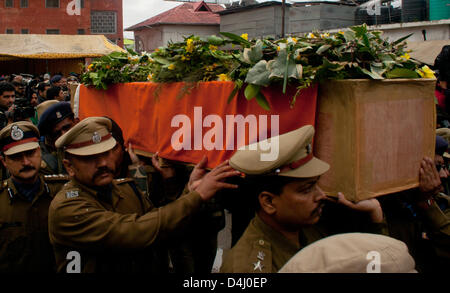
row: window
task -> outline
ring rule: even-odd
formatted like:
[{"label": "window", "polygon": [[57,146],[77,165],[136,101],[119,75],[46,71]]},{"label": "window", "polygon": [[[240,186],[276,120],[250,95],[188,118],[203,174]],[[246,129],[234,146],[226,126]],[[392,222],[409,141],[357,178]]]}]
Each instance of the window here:
[{"label": "window", "polygon": [[21,29],[21,34],[29,34],[29,30],[27,29]]},{"label": "window", "polygon": [[20,7],[23,8],[28,8],[28,0],[21,0],[20,3]]},{"label": "window", "polygon": [[46,0],[46,8],[59,8],[59,0]]},{"label": "window", "polygon": [[85,29],[78,29],[77,32],[78,35],[84,35],[85,33]]},{"label": "window", "polygon": [[12,0],[5,0],[5,7],[8,8],[13,8],[14,6],[14,1]]},{"label": "window", "polygon": [[59,29],[47,29],[46,32],[46,34],[58,34],[60,33]]},{"label": "window", "polygon": [[85,5],[84,1],[85,2],[84,0],[80,0],[80,7],[83,8],[84,8],[84,3]]},{"label": "window", "polygon": [[116,31],[117,25],[117,13],[113,11],[92,11],[91,14],[91,33],[94,34],[115,34],[117,30]]},{"label": "window", "polygon": [[6,34],[13,34],[13,32],[14,34],[13,29],[6,29]]}]

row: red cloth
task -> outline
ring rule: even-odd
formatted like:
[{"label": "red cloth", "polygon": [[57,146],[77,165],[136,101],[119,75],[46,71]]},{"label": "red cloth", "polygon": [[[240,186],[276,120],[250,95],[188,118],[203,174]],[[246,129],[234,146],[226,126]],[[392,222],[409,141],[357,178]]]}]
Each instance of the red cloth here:
[{"label": "red cloth", "polygon": [[[157,83],[132,83],[112,85],[108,90],[97,90],[93,88],[88,88],[82,85],[80,89],[79,114],[80,119],[92,116],[107,116],[115,120],[122,128],[126,145],[131,142],[135,149],[150,153],[158,152],[161,157],[168,159],[191,163],[198,163],[205,154],[208,158],[208,167],[213,167],[230,158],[236,148],[242,145],[237,145],[238,140],[243,137],[234,128],[234,150],[207,150],[201,142],[201,138],[207,139],[208,131],[217,126],[213,124],[209,127],[193,127],[198,122],[205,123],[207,115],[218,115],[224,124],[220,128],[223,133],[224,145],[226,141],[226,116],[241,114],[244,118],[254,114],[259,127],[267,132],[267,137],[271,137],[271,115],[279,115],[279,134],[291,131],[308,124],[315,125],[315,120],[317,96],[317,86],[306,89],[298,96],[294,107],[290,108],[290,102],[296,91],[296,87],[289,87],[286,94],[282,95],[282,88],[278,86],[264,88],[263,92],[271,107],[271,111],[267,111],[261,108],[254,99],[247,101],[244,96],[242,89],[231,102],[227,103],[228,98],[234,87],[234,82],[201,82],[189,94],[180,98],[184,83],[155,84]],[[181,128],[181,124],[171,127],[175,116],[182,114],[191,122],[191,150],[174,150],[171,143],[173,135]],[[246,127],[244,143],[258,141],[257,137],[249,134],[248,126]],[[195,150],[194,128],[202,132],[197,141],[201,149]],[[201,107],[202,116],[197,115],[197,122],[194,119],[194,107]],[[259,115],[267,115],[267,129]],[[218,116],[209,116],[213,118]]]},{"label": "red cloth", "polygon": [[445,110],[446,109],[445,104],[445,97],[444,93],[443,93],[440,91],[439,90],[435,90],[435,97],[437,98],[438,104],[441,108]]}]

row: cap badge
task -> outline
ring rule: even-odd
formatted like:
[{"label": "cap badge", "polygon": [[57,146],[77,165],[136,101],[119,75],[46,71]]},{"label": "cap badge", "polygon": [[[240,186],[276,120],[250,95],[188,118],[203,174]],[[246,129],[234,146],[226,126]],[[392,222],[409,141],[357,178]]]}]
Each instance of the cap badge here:
[{"label": "cap badge", "polygon": [[22,130],[16,125],[13,125],[11,129],[11,138],[16,141],[21,140],[23,138],[24,134]]},{"label": "cap badge", "polygon": [[56,112],[56,116],[58,119],[62,117],[61,113],[58,111]]},{"label": "cap badge", "polygon": [[94,132],[92,138],[93,143],[97,144],[101,142],[101,137],[98,132]]},{"label": "cap badge", "polygon": [[307,154],[310,154],[312,152],[312,148],[311,144],[309,144],[306,146]]}]

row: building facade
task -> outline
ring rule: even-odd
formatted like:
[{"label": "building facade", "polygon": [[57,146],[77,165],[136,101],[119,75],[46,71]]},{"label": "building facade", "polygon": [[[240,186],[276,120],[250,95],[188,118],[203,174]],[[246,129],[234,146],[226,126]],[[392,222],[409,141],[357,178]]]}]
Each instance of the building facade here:
[{"label": "building facade", "polygon": [[166,46],[168,42],[176,42],[183,41],[185,37],[192,35],[206,36],[219,34],[220,28],[220,17],[217,13],[223,10],[222,6],[201,1],[202,2],[187,2],[126,29],[126,31],[133,31],[135,40],[136,51],[140,52],[145,51],[152,51],[161,46]]},{"label": "building facade", "polygon": [[122,0],[80,0],[80,8],[79,15],[75,11],[75,0],[0,0],[0,34],[62,34],[67,35],[88,34],[103,34],[110,40],[123,48],[123,13]]}]

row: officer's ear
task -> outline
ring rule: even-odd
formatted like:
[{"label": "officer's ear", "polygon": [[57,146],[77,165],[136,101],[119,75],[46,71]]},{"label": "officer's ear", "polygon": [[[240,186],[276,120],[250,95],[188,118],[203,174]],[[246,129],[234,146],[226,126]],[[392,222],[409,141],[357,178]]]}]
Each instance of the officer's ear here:
[{"label": "officer's ear", "polygon": [[273,200],[277,195],[274,194],[270,192],[264,191],[259,194],[258,198],[261,209],[262,210],[266,213],[270,215],[273,215],[275,212],[276,214],[276,207],[273,202]]},{"label": "officer's ear", "polygon": [[5,155],[2,153],[0,157],[0,159],[4,167],[6,168]]},{"label": "officer's ear", "polygon": [[75,172],[74,167],[70,158],[71,157],[66,154],[65,153],[65,157],[62,161],[63,164],[69,176],[73,177],[75,174]]}]

